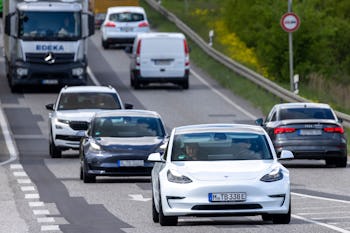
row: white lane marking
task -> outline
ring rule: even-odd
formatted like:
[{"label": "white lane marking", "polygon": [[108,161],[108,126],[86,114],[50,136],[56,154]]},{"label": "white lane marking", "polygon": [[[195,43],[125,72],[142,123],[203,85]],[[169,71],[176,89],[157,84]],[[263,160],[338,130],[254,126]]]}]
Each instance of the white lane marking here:
[{"label": "white lane marking", "polygon": [[339,217],[333,216],[335,217],[326,217],[320,218],[322,217],[316,218],[311,218],[311,219],[316,221],[320,220],[324,220],[337,219],[350,219],[350,216],[345,216]]},{"label": "white lane marking", "polygon": [[93,73],[89,66],[87,68],[87,72],[91,79],[93,83],[97,86],[101,86],[100,82],[98,81],[96,77]]},{"label": "white lane marking", "polygon": [[37,218],[37,222],[40,223],[50,223],[55,222],[54,218],[52,217],[45,217],[41,218]]},{"label": "white lane marking", "polygon": [[331,214],[350,214],[350,211],[328,211],[326,212],[314,212],[306,213],[308,212],[302,213],[296,213],[299,215],[316,215]]},{"label": "white lane marking", "polygon": [[191,69],[191,73],[204,84],[209,88],[223,99],[228,103],[233,106],[233,107],[237,109],[250,118],[254,120],[256,119],[256,116],[255,116],[244,109],[232,101],[216,89],[213,87],[199,75],[195,72],[192,70]]},{"label": "white lane marking", "polygon": [[25,194],[25,199],[39,199],[40,198],[39,194],[35,193],[33,194]]},{"label": "white lane marking", "polygon": [[16,177],[28,177],[27,173],[25,172],[21,172],[23,171],[19,172],[13,172],[13,175]]},{"label": "white lane marking", "polygon": [[141,201],[146,202],[151,200],[151,198],[146,198],[142,196],[144,195],[140,194],[130,194],[128,195],[132,198],[130,199],[136,201]]},{"label": "white lane marking", "polygon": [[8,126],[8,122],[6,117],[1,106],[1,102],[0,105],[0,125],[5,141],[7,147],[9,152],[10,158],[10,159],[4,162],[0,163],[0,165],[3,165],[11,162],[17,159],[18,155],[18,151],[16,146],[11,136],[11,133]]},{"label": "white lane marking", "polygon": [[300,197],[309,198],[321,200],[330,201],[337,202],[341,203],[350,204],[350,201],[341,200],[329,198],[315,196],[309,195],[298,193],[293,192],[290,194],[295,195]]},{"label": "white lane marking", "polygon": [[22,186],[21,189],[23,192],[34,191],[35,191],[35,187],[33,186]]},{"label": "white lane marking", "polygon": [[292,214],[292,217],[297,219],[301,220],[314,224],[322,226],[333,230],[338,232],[345,233],[350,233],[350,231],[334,226],[324,223],[323,223],[309,219],[296,215]]},{"label": "white lane marking", "polygon": [[11,164],[10,167],[10,169],[14,170],[17,169],[23,169],[23,166],[20,164]]},{"label": "white lane marking", "polygon": [[17,179],[17,182],[20,184],[30,184],[31,182],[31,180],[29,179]]},{"label": "white lane marking", "polygon": [[33,214],[36,215],[49,215],[50,214],[49,210],[43,209],[35,209],[34,211],[33,209]]},{"label": "white lane marking", "polygon": [[32,207],[40,207],[44,206],[44,203],[39,201],[35,202],[29,202],[29,206]]},{"label": "white lane marking", "polygon": [[58,225],[45,225],[41,226],[41,231],[59,231],[60,229]]}]

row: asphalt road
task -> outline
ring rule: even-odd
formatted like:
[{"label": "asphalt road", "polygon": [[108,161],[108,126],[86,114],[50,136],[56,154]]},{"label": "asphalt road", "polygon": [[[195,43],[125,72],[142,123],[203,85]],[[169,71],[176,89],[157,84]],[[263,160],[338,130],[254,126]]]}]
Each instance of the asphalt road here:
[{"label": "asphalt road", "polygon": [[[0,57],[0,120],[2,131],[0,138],[0,176],[1,188],[0,193],[1,209],[0,232],[62,232],[73,233],[78,232],[93,233],[125,232],[130,233],[143,232],[260,232],[350,232],[350,221],[349,168],[338,168],[326,167],[324,161],[291,161],[285,164],[291,170],[292,193],[292,222],[287,225],[276,225],[262,221],[260,217],[180,218],[178,227],[162,227],[151,220],[151,188],[148,177],[98,178],[96,184],[85,184],[79,180],[79,162],[76,151],[65,152],[62,159],[51,159],[48,152],[48,112],[45,108],[45,104],[54,102],[58,91],[54,88],[31,89],[19,94],[11,94],[4,73],[3,57]],[[140,90],[131,89],[129,83],[129,57],[122,49],[102,50],[99,31],[90,40],[89,61],[91,72],[91,84],[100,85],[112,85],[117,89],[125,102],[134,104],[135,108],[155,110],[161,114],[169,132],[172,127],[189,124],[222,122],[253,123],[254,119],[262,116],[261,112],[243,100],[224,89],[194,66],[190,79],[190,90],[183,90],[173,85],[153,85]]]}]

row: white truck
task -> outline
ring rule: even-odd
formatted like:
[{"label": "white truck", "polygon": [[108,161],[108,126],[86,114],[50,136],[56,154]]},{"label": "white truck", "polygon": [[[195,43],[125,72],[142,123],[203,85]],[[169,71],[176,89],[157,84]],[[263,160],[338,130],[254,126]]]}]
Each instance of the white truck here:
[{"label": "white truck", "polygon": [[89,0],[4,0],[3,10],[4,36],[4,47],[6,67],[6,73],[11,91],[16,92],[21,86],[36,85],[86,85],[87,81],[87,41],[88,37],[94,34],[94,17],[89,5]]}]

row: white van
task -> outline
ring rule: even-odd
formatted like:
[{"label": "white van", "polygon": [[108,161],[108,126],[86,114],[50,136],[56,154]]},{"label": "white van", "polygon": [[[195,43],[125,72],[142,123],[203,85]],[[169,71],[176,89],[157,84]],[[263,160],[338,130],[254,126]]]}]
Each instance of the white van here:
[{"label": "white van", "polygon": [[168,82],[177,84],[181,86],[185,89],[189,89],[189,72],[190,68],[189,55],[189,48],[185,36],[181,33],[142,33],[137,36],[134,42],[131,59],[130,68],[130,85],[136,89],[140,87],[140,85],[146,85],[153,82],[162,83],[166,83]]}]

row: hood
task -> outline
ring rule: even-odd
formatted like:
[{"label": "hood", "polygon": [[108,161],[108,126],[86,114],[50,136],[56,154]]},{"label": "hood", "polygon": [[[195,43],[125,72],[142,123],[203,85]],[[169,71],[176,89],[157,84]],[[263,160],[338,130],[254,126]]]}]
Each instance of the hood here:
[{"label": "hood", "polygon": [[276,166],[278,164],[273,160],[250,160],[248,161],[209,161],[211,162],[201,161],[198,162],[194,161],[180,162],[174,163],[172,168],[176,170],[182,174],[187,175],[191,178],[202,181],[218,181],[227,180],[236,181],[260,179],[264,175],[271,171],[272,167]]},{"label": "hood", "polygon": [[101,138],[96,138],[96,143],[101,146],[102,149],[110,153],[115,153],[123,155],[131,154],[136,155],[144,155],[148,156],[151,153],[155,152],[163,142],[163,138],[157,137],[130,137],[124,138],[106,137]]},{"label": "hood", "polygon": [[97,112],[102,110],[94,109],[95,110],[89,109],[82,109],[80,110],[71,110],[57,111],[56,115],[57,117],[57,118],[66,120],[75,121],[89,121],[89,123],[91,119],[95,114]]}]

